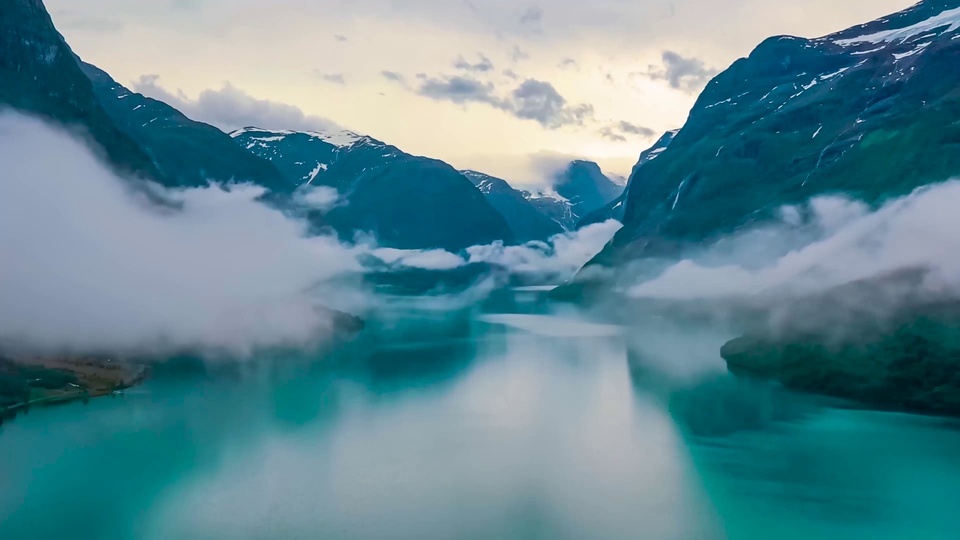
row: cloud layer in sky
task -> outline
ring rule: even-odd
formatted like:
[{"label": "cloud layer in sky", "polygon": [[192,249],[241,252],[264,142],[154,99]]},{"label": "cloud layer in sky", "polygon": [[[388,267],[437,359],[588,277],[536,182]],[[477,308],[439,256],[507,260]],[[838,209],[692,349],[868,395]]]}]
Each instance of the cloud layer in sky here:
[{"label": "cloud layer in sky", "polygon": [[[660,133],[681,125],[700,88],[711,76],[773,34],[816,36],[864,22],[906,7],[912,0],[798,0],[755,0],[597,1],[563,0],[516,2],[512,0],[358,0],[339,2],[233,0],[229,2],[193,1],[185,5],[164,0],[85,0],[46,0],[54,19],[80,56],[111,73],[119,82],[137,81],[143,74],[160,74],[165,88],[180,89],[193,98],[206,92],[223,93],[225,80],[252,97],[299,108],[306,117],[327,118],[356,132],[368,134],[416,154],[444,159],[458,168],[481,169],[511,180],[535,181],[524,157],[542,152],[576,155],[597,161],[607,170],[625,175],[635,163],[637,154]],[[618,128],[621,120],[653,130],[631,133]],[[234,118],[212,118],[218,122],[243,123]],[[528,79],[543,85],[518,87]],[[423,124],[429,118],[429,129],[410,129]]]},{"label": "cloud layer in sky", "polygon": [[546,129],[556,129],[570,125],[581,125],[593,117],[594,109],[590,104],[570,105],[551,83],[527,78],[505,96],[499,96],[494,85],[488,82],[483,82],[471,76],[450,75],[437,77],[428,77],[423,79],[416,91],[420,95],[436,100],[464,104],[475,103],[487,105],[506,112],[519,119],[535,121]]},{"label": "cloud layer in sky", "polygon": [[[133,90],[171,105],[192,119],[216,126],[227,132],[244,127],[258,127],[266,129],[307,130],[331,130],[338,129],[337,124],[328,119],[313,115],[305,114],[299,107],[266,99],[259,99],[252,96],[228,82],[218,90],[203,90],[196,99],[191,99],[181,91],[174,93],[159,85],[159,75],[143,75],[133,85]],[[333,82],[343,83],[343,75],[323,75],[323,79]]]}]

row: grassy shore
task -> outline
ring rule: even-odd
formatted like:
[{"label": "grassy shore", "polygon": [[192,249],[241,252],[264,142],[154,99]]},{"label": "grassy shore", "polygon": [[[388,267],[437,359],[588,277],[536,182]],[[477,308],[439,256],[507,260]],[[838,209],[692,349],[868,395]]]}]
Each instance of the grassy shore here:
[{"label": "grassy shore", "polygon": [[11,416],[32,406],[46,405],[76,400],[83,400],[106,395],[137,385],[145,379],[149,372],[148,366],[112,358],[94,357],[66,358],[62,357],[46,358],[27,357],[13,358],[2,357],[0,361],[0,418]]}]

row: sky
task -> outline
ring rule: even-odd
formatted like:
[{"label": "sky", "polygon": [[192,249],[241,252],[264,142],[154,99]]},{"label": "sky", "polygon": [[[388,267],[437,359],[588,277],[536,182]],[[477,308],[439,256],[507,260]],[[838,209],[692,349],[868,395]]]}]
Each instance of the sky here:
[{"label": "sky", "polygon": [[608,173],[626,176],[639,154],[665,131],[681,126],[698,93],[710,78],[770,36],[784,34],[817,37],[909,7],[911,0],[619,0],[219,0],[45,0],[53,20],[77,54],[109,72],[119,83],[172,104],[194,118],[228,130],[252,124],[272,129],[330,129],[339,126],[380,139],[411,153],[443,159],[456,167],[476,169],[521,184],[541,184],[549,170],[574,157],[596,160]]}]

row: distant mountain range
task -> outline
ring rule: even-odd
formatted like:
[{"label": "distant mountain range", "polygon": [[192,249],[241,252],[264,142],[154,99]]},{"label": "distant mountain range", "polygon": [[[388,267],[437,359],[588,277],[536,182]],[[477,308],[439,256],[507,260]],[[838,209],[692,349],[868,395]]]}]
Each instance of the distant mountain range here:
[{"label": "distant mountain range", "polygon": [[455,250],[496,241],[514,242],[514,234],[507,222],[469,181],[450,165],[438,160],[411,155],[375,139],[345,131],[329,133],[278,131],[245,128],[230,134],[239,146],[273,163],[302,189],[324,186],[336,189],[345,202],[325,212],[314,212],[314,222],[329,225],[344,237],[350,239],[358,230],[373,233],[381,245],[399,248],[439,248]]},{"label": "distant mountain range", "polygon": [[[533,196],[530,192],[517,190],[504,180],[477,171],[468,170],[460,172],[477,187],[489,202],[506,220],[516,235],[516,239],[521,242],[536,240],[543,240],[566,231],[568,220],[555,218],[557,214],[545,206],[538,206],[530,201]],[[554,209],[563,215],[563,208],[569,208],[562,201],[551,199],[552,203],[558,207]]]},{"label": "distant mountain range", "polygon": [[[476,171],[462,171],[503,215],[507,216],[514,230],[527,231],[519,236],[531,239],[543,239],[543,233],[574,230],[584,225],[608,219],[617,219],[612,213],[600,214],[603,208],[617,200],[623,193],[625,187],[603,174],[597,163],[576,159],[550,178],[550,188],[534,191],[520,190],[512,187],[507,181]],[[583,218],[595,213],[603,219],[585,222]],[[543,222],[543,217],[547,217],[548,223]]]},{"label": "distant mountain range", "polygon": [[326,133],[279,131],[246,128],[227,135],[213,126],[194,121],[167,104],[131,91],[100,69],[77,58],[59,34],[40,0],[0,0],[0,81],[0,103],[70,126],[83,126],[119,173],[147,178],[168,187],[204,186],[210,182],[229,183],[251,182],[269,189],[271,203],[283,206],[298,193],[320,186],[336,189],[341,201],[331,208],[311,210],[307,215],[317,229],[332,228],[344,239],[353,239],[358,234],[372,234],[381,245],[400,248],[440,248],[453,250],[500,241],[508,243],[542,240],[574,227],[582,214],[611,200],[618,189],[592,162],[574,162],[557,180],[556,194],[533,194],[516,190],[499,179],[497,189],[478,189],[476,180],[482,173],[461,173],[442,161],[408,154],[377,139],[347,131]]}]

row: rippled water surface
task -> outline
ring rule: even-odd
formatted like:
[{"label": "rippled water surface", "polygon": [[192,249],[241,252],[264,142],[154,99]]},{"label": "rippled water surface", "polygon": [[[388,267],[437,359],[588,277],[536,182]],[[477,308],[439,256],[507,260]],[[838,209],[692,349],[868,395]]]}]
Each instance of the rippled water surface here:
[{"label": "rippled water surface", "polygon": [[700,331],[657,328],[654,322],[627,328],[585,322],[574,315],[527,315],[429,310],[413,305],[371,323],[358,340],[323,358],[259,358],[237,369],[178,364],[159,371],[151,381],[121,397],[35,410],[0,428],[0,538],[139,539],[459,538],[840,539],[960,539],[960,430],[952,421],[828,408],[805,399],[725,377],[715,346],[722,337]]}]

